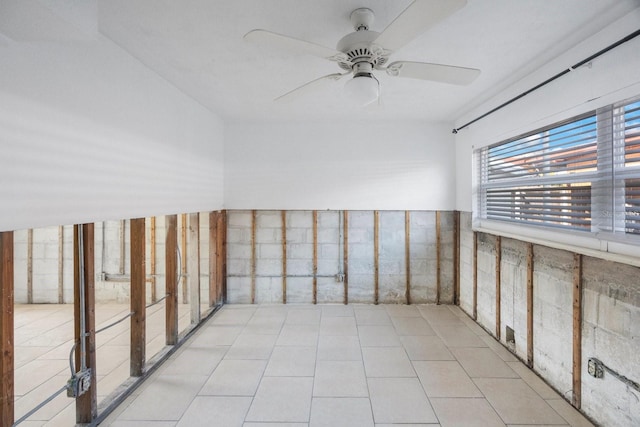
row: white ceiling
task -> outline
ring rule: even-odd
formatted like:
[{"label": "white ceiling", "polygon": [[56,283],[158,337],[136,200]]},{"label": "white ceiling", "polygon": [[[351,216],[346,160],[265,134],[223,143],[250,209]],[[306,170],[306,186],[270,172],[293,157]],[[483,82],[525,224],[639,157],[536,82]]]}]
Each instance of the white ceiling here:
[{"label": "white ceiling", "polygon": [[285,105],[274,103],[273,99],[315,78],[340,71],[336,64],[322,59],[269,49],[243,41],[242,36],[252,29],[262,28],[331,47],[343,36],[353,30],[348,17],[353,9],[365,6],[375,11],[376,19],[371,29],[381,31],[410,4],[409,0],[98,0],[98,30],[168,81],[226,120],[285,120],[348,119],[452,121],[470,108],[477,105],[633,9],[640,6],[640,0],[471,0],[464,8],[392,55],[391,59],[441,63],[482,69],[482,75],[469,86],[461,87],[410,79],[394,79],[377,72],[382,88],[382,105],[362,109],[345,102],[341,90],[346,79],[336,83],[326,92]]}]

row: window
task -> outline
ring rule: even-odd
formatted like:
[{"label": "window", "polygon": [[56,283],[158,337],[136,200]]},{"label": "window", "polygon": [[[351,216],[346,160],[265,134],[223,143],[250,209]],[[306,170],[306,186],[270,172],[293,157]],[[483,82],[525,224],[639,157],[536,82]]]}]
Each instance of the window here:
[{"label": "window", "polygon": [[478,183],[476,216],[481,219],[508,222],[555,229],[612,235],[640,235],[640,98],[608,106],[500,143],[476,150]]}]

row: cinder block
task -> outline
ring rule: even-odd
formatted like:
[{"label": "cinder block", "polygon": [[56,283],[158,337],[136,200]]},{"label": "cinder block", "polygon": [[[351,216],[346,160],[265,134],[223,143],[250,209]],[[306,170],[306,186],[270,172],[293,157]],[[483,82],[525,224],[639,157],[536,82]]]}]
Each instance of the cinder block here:
[{"label": "cinder block", "polygon": [[353,228],[349,228],[349,244],[356,243],[367,243],[372,246],[374,240],[373,233],[373,229]]},{"label": "cinder block", "polygon": [[379,275],[397,275],[402,273],[404,264],[400,262],[396,261],[386,260],[381,260],[379,263]]},{"label": "cinder block", "polygon": [[333,259],[338,260],[340,251],[339,245],[335,244],[323,244],[318,246],[318,258],[327,259]]},{"label": "cinder block", "polygon": [[349,303],[374,303],[374,285],[373,276],[369,274],[361,275],[363,274],[354,274],[350,272],[349,275]]},{"label": "cinder block", "polygon": [[261,243],[257,245],[256,250],[258,259],[262,260],[273,259],[282,259],[283,253],[283,248],[282,244]]},{"label": "cinder block", "polygon": [[256,230],[256,243],[282,243],[282,235],[281,230],[278,230],[270,228],[261,228]]},{"label": "cinder block", "polygon": [[287,277],[287,303],[311,303],[313,300],[313,281],[311,277],[307,278]]},{"label": "cinder block", "polygon": [[227,259],[227,275],[251,275],[251,261],[247,259]]},{"label": "cinder block", "polygon": [[287,259],[287,275],[313,275],[313,265],[311,260],[301,259]]},{"label": "cinder block", "polygon": [[282,303],[282,278],[272,278],[258,277],[256,280],[256,303]]},{"label": "cinder block", "polygon": [[233,210],[227,212],[227,224],[229,228],[236,228],[234,227],[243,228],[250,228],[252,220],[252,213],[249,211],[237,211]]},{"label": "cinder block", "polygon": [[374,251],[373,242],[367,244],[359,243],[349,244],[349,261],[351,262],[352,259],[360,259],[373,260],[374,256]]},{"label": "cinder block", "polygon": [[342,263],[339,264],[338,260],[324,259],[318,259],[318,275],[332,276],[338,273],[342,265]]},{"label": "cinder block", "polygon": [[250,229],[238,228],[229,228],[227,232],[227,243],[239,243],[250,244],[251,237],[250,236]]},{"label": "cinder block", "polygon": [[344,299],[344,284],[341,282],[337,282],[332,278],[318,278],[317,293],[318,303],[342,303]]},{"label": "cinder block", "polygon": [[373,259],[366,260],[364,259],[349,259],[349,274],[373,275],[374,269],[373,263]]},{"label": "cinder block", "polygon": [[257,227],[261,229],[270,228],[281,229],[282,225],[282,217],[281,211],[258,211],[256,217]]},{"label": "cinder block", "polygon": [[311,211],[287,211],[287,217],[286,222],[287,228],[312,228],[313,224],[312,225],[313,217]]},{"label": "cinder block", "polygon": [[412,211],[410,214],[410,226],[413,232],[413,228],[425,228],[430,229],[435,228],[435,211]]},{"label": "cinder block", "polygon": [[251,259],[251,246],[244,244],[228,244],[227,247],[227,259]]},{"label": "cinder block", "polygon": [[350,232],[351,234],[351,229],[373,229],[374,225],[374,215],[373,211],[349,211],[349,224]]},{"label": "cinder block", "polygon": [[256,273],[259,275],[265,275],[282,276],[282,262],[278,260],[262,259],[258,258],[256,262]]},{"label": "cinder block", "polygon": [[379,215],[380,221],[380,228],[391,229],[402,229],[404,234],[405,215],[405,211],[380,211]]},{"label": "cinder block", "polygon": [[287,244],[287,259],[306,259],[313,260],[313,244]]},{"label": "cinder block", "polygon": [[290,229],[292,228],[287,228],[287,233],[286,237],[287,243],[300,243],[313,242],[313,237],[311,237],[311,240],[307,240],[308,229],[298,228]]},{"label": "cinder block", "polygon": [[251,278],[247,277],[227,277],[227,301],[232,304],[245,304],[251,302],[250,298],[251,288]]},{"label": "cinder block", "polygon": [[318,243],[323,244],[331,243],[338,244],[339,240],[339,231],[336,229],[328,228],[323,228],[318,230]]},{"label": "cinder block", "polygon": [[318,211],[318,228],[332,228],[337,230],[340,223],[340,217],[342,214],[342,212],[334,211]]}]

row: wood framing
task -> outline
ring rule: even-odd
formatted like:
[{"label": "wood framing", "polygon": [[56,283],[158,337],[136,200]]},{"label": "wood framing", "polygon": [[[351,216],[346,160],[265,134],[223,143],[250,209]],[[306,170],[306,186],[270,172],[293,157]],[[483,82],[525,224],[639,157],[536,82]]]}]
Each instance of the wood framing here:
[{"label": "wood framing", "polygon": [[151,217],[150,220],[150,276],[151,286],[150,290],[151,294],[151,302],[157,302],[156,277],[156,217]]},{"label": "wood framing", "polygon": [[410,211],[405,211],[405,264],[406,268],[405,299],[407,305],[411,304],[411,274],[410,251]]},{"label": "wood framing", "polygon": [[15,362],[14,355],[14,239],[13,232],[0,232],[0,426],[11,426],[14,422],[14,366]]},{"label": "wood framing", "polygon": [[199,213],[190,213],[188,216],[188,227],[189,237],[188,241],[189,249],[188,248],[189,257],[187,262],[188,266],[189,299],[190,309],[190,316],[191,324],[195,324],[199,323],[201,315],[200,310],[200,250],[199,246],[200,240]]},{"label": "wood framing", "polygon": [[165,252],[165,280],[166,308],[165,316],[166,336],[166,345],[175,345],[178,341],[178,311],[177,307],[178,301],[178,273],[177,233],[177,215],[169,215],[165,217],[166,229]]},{"label": "wood framing", "polygon": [[460,283],[460,212],[454,209],[453,214],[453,305],[459,305]]},{"label": "wood framing", "polygon": [[374,213],[374,304],[379,304],[379,211],[375,210]]},{"label": "wood framing", "polygon": [[58,304],[64,304],[64,227],[59,225],[58,230]]},{"label": "wood framing", "polygon": [[573,279],[573,373],[573,382],[572,405],[580,410],[581,404],[582,344],[582,254],[574,254]]},{"label": "wood framing", "polygon": [[282,303],[285,304],[287,303],[287,243],[286,212],[284,209],[281,213],[281,220],[282,242]]},{"label": "wood framing", "polygon": [[344,235],[343,244],[343,253],[344,283],[344,297],[343,302],[345,305],[348,304],[348,211],[344,210],[343,213],[343,237]]},{"label": "wood framing", "polygon": [[475,230],[473,233],[473,276],[472,299],[472,305],[473,303],[472,311],[473,319],[477,321],[477,287],[478,267],[477,263],[478,241],[478,235]]},{"label": "wood framing", "polygon": [[145,340],[146,332],[146,275],[145,248],[146,244],[145,233],[145,218],[130,219],[130,253],[131,275],[130,295],[131,311],[132,313],[130,331],[130,376],[137,377],[142,375],[144,370],[146,342]]},{"label": "wood framing", "polygon": [[501,252],[501,236],[496,236],[495,247],[495,292],[496,308],[495,306],[496,314],[496,322],[495,331],[496,337],[500,342],[501,336]]},{"label": "wood framing", "polygon": [[527,365],[531,368],[533,368],[534,353],[533,350],[533,330],[534,326],[533,317],[534,292],[533,291],[534,255],[533,244],[528,242],[527,249],[527,281],[526,285],[527,289],[526,295],[527,311]]},{"label": "wood framing", "polygon": [[27,304],[33,304],[33,229],[28,229],[27,232]]},{"label": "wood framing", "polygon": [[251,229],[251,288],[250,292],[251,304],[255,304],[256,288],[256,262],[257,264],[256,246],[257,210],[252,210]]},{"label": "wood framing", "polygon": [[226,281],[226,230],[227,226],[226,215],[226,211],[223,210],[218,213],[217,220],[216,258],[216,270],[217,276],[216,280],[218,288],[218,300],[225,302],[227,298]]},{"label": "wood framing", "polygon": [[436,210],[436,304],[440,304],[441,292],[441,212]]},{"label": "wood framing", "polygon": [[216,250],[217,228],[217,219],[216,212],[210,212],[208,225],[209,227],[209,240],[208,253],[209,279],[208,290],[209,288],[208,303],[209,307],[214,307],[217,303],[217,293],[216,270],[216,260],[215,256]]},{"label": "wood framing", "polygon": [[[76,371],[80,370],[82,363],[81,357],[82,351],[81,339],[85,339],[86,350],[84,362],[87,369],[91,369],[91,385],[87,392],[76,398],[76,424],[82,424],[91,423],[97,416],[96,344],[95,339],[95,286],[94,279],[95,275],[94,254],[95,249],[94,236],[94,224],[74,225],[74,323],[75,339],[78,344],[75,351],[75,363]],[[85,318],[85,329],[81,330],[81,312]],[[82,286],[84,296],[84,307],[81,303],[80,290]],[[82,250],[80,246],[80,234],[82,238]],[[82,254],[82,267],[80,262]]]},{"label": "wood framing", "polygon": [[120,220],[119,231],[119,244],[120,248],[119,267],[119,274],[124,276],[125,272],[125,265],[126,247],[125,232],[126,224],[126,220]]},{"label": "wood framing", "polygon": [[187,244],[187,214],[181,214],[181,237],[180,248],[181,260],[180,264],[181,268],[180,276],[181,280],[180,279],[182,294],[182,303],[184,304],[188,303],[188,299],[187,268],[187,257],[188,253]]},{"label": "wood framing", "polygon": [[317,282],[318,260],[318,214],[317,210],[314,210],[312,215],[313,229],[313,287],[312,292],[313,304],[317,304]]}]

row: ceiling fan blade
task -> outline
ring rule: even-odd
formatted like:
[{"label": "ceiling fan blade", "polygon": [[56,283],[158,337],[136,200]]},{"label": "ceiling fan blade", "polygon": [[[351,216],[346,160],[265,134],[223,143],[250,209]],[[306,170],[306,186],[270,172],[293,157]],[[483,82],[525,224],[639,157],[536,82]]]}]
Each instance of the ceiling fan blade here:
[{"label": "ceiling fan blade", "polygon": [[336,73],[324,76],[309,82],[280,96],[273,101],[283,103],[288,103],[293,101],[310,93],[318,91],[333,81],[338,81],[343,77],[351,73]]},{"label": "ceiling fan blade", "polygon": [[266,45],[296,53],[303,54],[307,54],[338,62],[347,59],[347,56],[341,52],[324,46],[283,35],[260,29],[256,29],[245,34],[243,38],[247,41],[254,42]]},{"label": "ceiling fan blade", "polygon": [[386,71],[388,75],[396,77],[402,77],[426,80],[457,85],[468,85],[480,75],[480,70],[476,69],[438,64],[415,62],[401,61],[397,61],[388,65]]},{"label": "ceiling fan blade", "polygon": [[416,0],[411,4],[392,22],[386,28],[377,38],[373,43],[389,51],[396,51],[417,37],[428,29],[432,27],[466,5],[467,0]]}]

